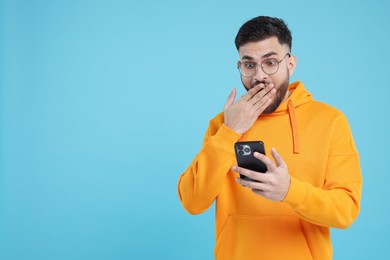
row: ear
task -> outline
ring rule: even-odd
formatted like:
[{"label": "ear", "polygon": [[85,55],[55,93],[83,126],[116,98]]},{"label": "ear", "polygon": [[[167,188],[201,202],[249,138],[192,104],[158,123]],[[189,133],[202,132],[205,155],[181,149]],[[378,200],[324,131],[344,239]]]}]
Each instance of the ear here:
[{"label": "ear", "polygon": [[292,56],[288,58],[288,64],[289,76],[291,77],[293,73],[295,70],[297,63],[297,61],[296,56]]}]

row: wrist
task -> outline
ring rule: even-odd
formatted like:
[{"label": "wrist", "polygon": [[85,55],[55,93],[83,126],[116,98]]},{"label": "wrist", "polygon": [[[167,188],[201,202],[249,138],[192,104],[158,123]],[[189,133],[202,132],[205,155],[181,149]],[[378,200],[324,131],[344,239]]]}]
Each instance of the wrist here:
[{"label": "wrist", "polygon": [[241,136],[245,131],[242,131],[238,129],[237,131],[237,129],[232,127],[225,123],[223,123],[224,127],[225,127],[230,130],[230,131],[235,133]]}]

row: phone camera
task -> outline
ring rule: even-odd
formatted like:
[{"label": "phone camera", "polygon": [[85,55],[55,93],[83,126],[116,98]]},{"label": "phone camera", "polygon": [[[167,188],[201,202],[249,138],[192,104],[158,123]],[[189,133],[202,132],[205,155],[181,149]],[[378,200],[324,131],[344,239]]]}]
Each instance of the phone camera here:
[{"label": "phone camera", "polygon": [[250,146],[246,144],[241,144],[243,145],[237,145],[236,147],[236,151],[238,155],[242,156],[246,156],[251,155],[251,148]]}]

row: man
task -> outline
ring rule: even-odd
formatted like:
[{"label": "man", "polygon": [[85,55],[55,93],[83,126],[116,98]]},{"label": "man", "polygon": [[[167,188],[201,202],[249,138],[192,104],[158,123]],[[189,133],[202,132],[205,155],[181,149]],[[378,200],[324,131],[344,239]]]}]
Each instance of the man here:
[{"label": "man", "polygon": [[[358,215],[361,196],[362,180],[358,155],[347,120],[343,114],[334,108],[314,100],[301,81],[288,84],[296,66],[296,57],[291,54],[291,33],[282,19],[267,17],[257,17],[243,24],[236,37],[235,42],[240,58],[238,65],[242,82],[248,92],[236,100],[236,89],[232,90],[224,107],[224,111],[211,120],[201,150],[179,180],[179,197],[185,209],[192,214],[199,214],[206,210],[216,201],[216,244],[214,254],[217,259],[332,259],[332,248],[330,238],[330,228],[346,228],[351,225]],[[254,141],[259,140],[264,142],[267,156],[255,152],[255,157],[265,163],[268,169],[265,174],[238,167],[235,157],[234,144],[238,141]],[[254,181],[240,179],[240,174],[249,177]]]}]

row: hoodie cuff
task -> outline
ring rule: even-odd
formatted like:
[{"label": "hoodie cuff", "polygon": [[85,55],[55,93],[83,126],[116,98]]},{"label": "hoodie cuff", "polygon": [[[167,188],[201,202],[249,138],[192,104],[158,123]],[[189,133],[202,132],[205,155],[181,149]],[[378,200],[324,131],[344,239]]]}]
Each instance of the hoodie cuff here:
[{"label": "hoodie cuff", "polygon": [[242,135],[236,132],[224,124],[222,124],[220,128],[218,130],[215,136],[220,142],[225,143],[231,143],[236,142],[240,139]]},{"label": "hoodie cuff", "polygon": [[290,176],[291,179],[290,188],[286,196],[283,201],[287,203],[294,208],[297,208],[304,204],[307,199],[309,194],[309,190],[307,185],[304,183],[295,178],[291,177]]}]

